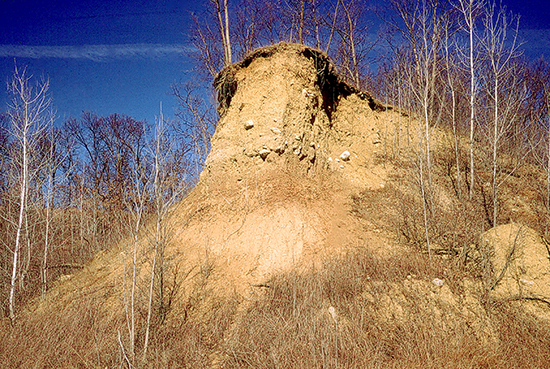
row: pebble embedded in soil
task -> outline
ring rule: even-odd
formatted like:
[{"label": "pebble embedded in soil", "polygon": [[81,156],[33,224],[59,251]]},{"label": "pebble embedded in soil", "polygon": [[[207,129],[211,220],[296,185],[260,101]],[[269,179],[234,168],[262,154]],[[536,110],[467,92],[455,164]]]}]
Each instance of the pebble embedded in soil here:
[{"label": "pebble embedded in soil", "polygon": [[244,123],[244,127],[247,131],[248,130],[254,127],[254,122],[251,120],[249,120]]}]

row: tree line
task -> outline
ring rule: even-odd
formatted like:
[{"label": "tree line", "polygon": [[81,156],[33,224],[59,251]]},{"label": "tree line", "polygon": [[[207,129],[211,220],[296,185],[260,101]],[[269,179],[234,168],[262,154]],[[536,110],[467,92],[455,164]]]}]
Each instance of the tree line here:
[{"label": "tree line", "polygon": [[15,319],[16,307],[30,298],[46,291],[53,280],[66,273],[71,273],[80,268],[99,251],[108,249],[120,239],[133,233],[136,226],[155,216],[162,217],[165,207],[183,197],[195,178],[188,156],[190,151],[186,138],[176,139],[177,131],[169,129],[171,122],[166,122],[161,113],[153,125],[122,114],[100,115],[86,111],[78,118],[71,117],[60,125],[54,125],[54,113],[47,80],[34,81],[25,68],[16,67],[8,88],[11,99],[6,113],[0,114],[0,225],[3,234],[0,255],[2,305],[4,313]]},{"label": "tree line", "polygon": [[[464,218],[468,217],[469,209],[480,208],[485,215],[474,222],[465,219],[461,231],[471,235],[464,245],[474,243],[474,230],[478,232],[508,221],[502,214],[501,190],[525,165],[534,164],[546,172],[547,189],[536,189],[546,210],[535,226],[547,236],[549,209],[548,175],[550,168],[549,104],[550,100],[550,65],[542,59],[532,61],[523,54],[519,31],[520,17],[495,2],[482,0],[431,0],[423,1],[391,0],[392,16],[385,19],[391,31],[388,40],[390,50],[371,86],[384,101],[398,108],[399,113],[391,127],[395,133],[386,153],[390,158],[398,155],[402,147],[411,148],[414,154],[410,159],[414,164],[414,177],[422,197],[424,231],[424,244],[430,253],[430,238],[436,236],[439,203],[436,185],[433,181],[433,172],[437,162],[445,166]],[[434,158],[433,145],[441,142],[441,137],[434,139],[434,135],[449,132],[450,139],[446,145],[447,155]],[[409,131],[411,117],[422,124],[415,126],[413,134],[399,135],[399,130]],[[537,186],[534,180],[529,186]]]}]

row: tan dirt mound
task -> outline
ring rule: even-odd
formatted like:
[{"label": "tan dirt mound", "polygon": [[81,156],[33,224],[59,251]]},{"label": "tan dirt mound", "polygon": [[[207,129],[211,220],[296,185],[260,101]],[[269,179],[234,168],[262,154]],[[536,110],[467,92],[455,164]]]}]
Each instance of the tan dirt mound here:
[{"label": "tan dirt mound", "polygon": [[535,230],[519,224],[512,223],[496,227],[484,233],[481,237],[481,253],[488,257],[489,262],[486,272],[486,280],[492,296],[500,299],[519,300],[523,299],[550,302],[550,254],[549,245]]},{"label": "tan dirt mound", "polygon": [[372,99],[368,94],[356,90],[340,80],[326,55],[301,45],[283,43],[258,50],[241,62],[226,69],[216,79],[222,116],[212,139],[211,149],[197,188],[180,206],[177,217],[182,224],[169,252],[183,252],[187,261],[203,264],[207,257],[227,285],[228,279],[241,286],[263,283],[272,273],[299,267],[303,261],[307,265],[338,254],[341,250],[358,243],[356,237],[361,233],[368,234],[365,226],[349,214],[349,195],[359,188],[380,188],[386,180],[386,170],[375,163],[386,108]]}]

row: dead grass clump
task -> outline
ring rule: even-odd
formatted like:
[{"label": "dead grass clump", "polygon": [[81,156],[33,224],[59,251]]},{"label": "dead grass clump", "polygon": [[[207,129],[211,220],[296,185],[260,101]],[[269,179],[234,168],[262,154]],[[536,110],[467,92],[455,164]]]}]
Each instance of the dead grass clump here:
[{"label": "dead grass clump", "polygon": [[[368,367],[431,368],[452,367],[456,368],[490,366],[496,362],[495,355],[490,347],[482,345],[477,335],[468,330],[466,326],[445,324],[433,316],[433,301],[426,298],[424,292],[405,287],[404,281],[409,273],[414,273],[416,279],[421,280],[440,272],[439,267],[433,267],[426,258],[412,258],[408,255],[386,259],[376,258],[365,250],[343,259],[325,264],[320,270],[311,270],[302,274],[288,273],[274,278],[265,293],[250,305],[224,346],[224,366],[230,368],[252,367],[257,368],[361,368]],[[397,294],[401,294],[406,320],[393,319],[383,300],[397,301]],[[450,308],[448,322],[460,317]],[[372,292],[376,299],[366,298]]]},{"label": "dead grass clump", "polygon": [[113,365],[118,362],[117,329],[123,326],[119,316],[116,311],[106,309],[98,300],[91,298],[83,298],[51,311],[48,317],[39,312],[30,315],[18,322],[12,327],[6,322],[0,332],[0,363],[3,368],[57,368],[98,367],[108,365]]},{"label": "dead grass clump", "polygon": [[180,284],[179,298],[165,315],[156,308],[152,319],[151,336],[147,356],[143,358],[145,321],[148,313],[143,305],[137,306],[135,360],[131,356],[128,328],[121,296],[117,296],[118,291],[116,286],[100,288],[98,280],[89,281],[90,286],[82,287],[77,290],[70,288],[52,291],[58,296],[45,296],[49,303],[32,306],[20,316],[12,326],[7,319],[0,321],[0,368],[128,368],[131,362],[133,368],[210,368],[213,357],[234,318],[240,299],[219,296],[205,284],[195,284],[185,294]]},{"label": "dead grass clump", "polygon": [[491,317],[499,327],[498,331],[500,344],[498,348],[500,354],[507,363],[502,368],[546,368],[550,367],[550,326],[547,321],[542,321],[533,315],[527,312],[521,304],[501,303],[495,306],[492,306]]},{"label": "dead grass clump", "polygon": [[199,294],[190,298],[185,305],[186,310],[174,316],[159,328],[151,347],[145,367],[150,368],[212,368],[217,356],[224,337],[234,320],[240,299],[222,298],[209,298],[205,296],[201,299]]},{"label": "dead grass clump", "polygon": [[[245,298],[219,295],[207,285],[197,285],[180,298],[166,319],[155,330],[146,361],[137,361],[138,367],[149,368],[177,367],[182,368],[350,368],[381,367],[404,368],[546,368],[550,362],[550,326],[522,310],[521,306],[504,303],[472,309],[472,301],[466,304],[461,284],[465,274],[448,260],[434,258],[431,262],[425,254],[413,253],[381,258],[363,249],[313,268],[300,272],[292,271],[274,276],[269,282]],[[120,331],[124,342],[125,323],[122,312],[95,296],[83,296],[67,304],[61,304],[46,315],[38,309],[23,318],[13,327],[6,323],[0,327],[0,366],[7,368],[31,367],[35,368],[114,367],[128,367],[117,337]],[[431,282],[436,277],[444,280],[445,286],[439,288]]]}]

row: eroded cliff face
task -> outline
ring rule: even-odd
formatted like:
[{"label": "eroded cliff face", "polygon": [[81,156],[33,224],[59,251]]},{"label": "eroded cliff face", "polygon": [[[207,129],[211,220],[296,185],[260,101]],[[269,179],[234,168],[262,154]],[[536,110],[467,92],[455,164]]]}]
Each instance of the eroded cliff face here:
[{"label": "eroded cliff face", "polygon": [[179,215],[189,213],[198,202],[202,204],[200,217],[196,217],[183,227],[174,245],[197,255],[196,263],[205,256],[224,264],[217,269],[227,278],[244,285],[260,283],[273,273],[301,265],[304,258],[320,261],[324,256],[337,254],[351,244],[362,226],[350,214],[346,203],[352,189],[383,186],[386,174],[373,162],[379,145],[385,107],[377,103],[367,94],[356,90],[339,80],[326,55],[301,45],[284,43],[257,50],[241,62],[222,71],[214,83],[219,92],[221,118],[211,142],[211,149],[197,188],[181,207],[187,209]]},{"label": "eroded cliff face", "polygon": [[327,137],[330,133],[331,122],[328,115],[332,110],[322,89],[322,84],[316,63],[329,62],[323,54],[304,53],[307,48],[296,45],[279,45],[268,49],[222,72],[217,80],[219,84],[222,115],[212,142],[212,150],[206,162],[202,178],[207,181],[209,177],[225,176],[226,180],[241,180],[265,162],[273,164],[282,169],[286,166],[291,166],[295,170],[299,168],[306,172],[322,161]]},{"label": "eroded cliff face", "polygon": [[[292,169],[296,175],[306,174],[317,168],[328,168],[329,158],[338,158],[346,149],[337,147],[340,140],[341,126],[351,121],[353,125],[369,126],[366,120],[372,117],[372,109],[382,110],[386,108],[375,102],[368,94],[357,91],[340,80],[326,55],[301,45],[283,43],[258,50],[239,63],[227,68],[217,78],[215,84],[219,91],[221,118],[212,141],[212,149],[205,166],[202,179],[222,174],[241,180],[252,170],[266,162],[274,164],[281,169]],[[350,105],[348,99],[353,101],[354,111],[341,114],[339,105]],[[362,115],[363,121],[355,115]]]}]

